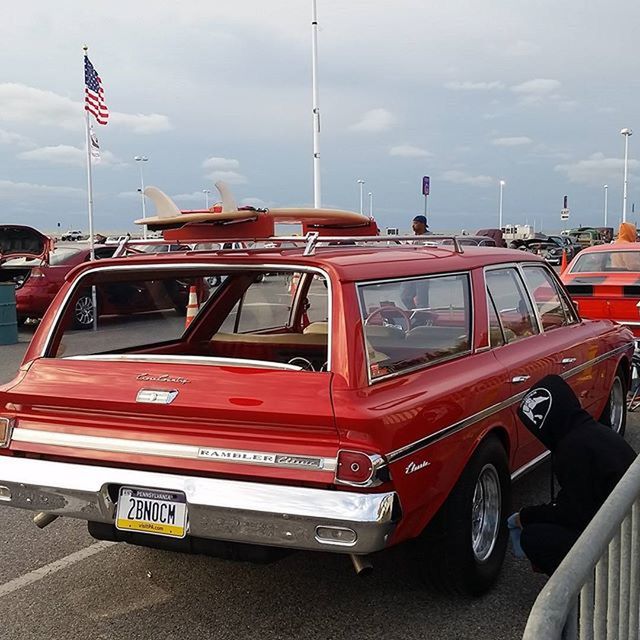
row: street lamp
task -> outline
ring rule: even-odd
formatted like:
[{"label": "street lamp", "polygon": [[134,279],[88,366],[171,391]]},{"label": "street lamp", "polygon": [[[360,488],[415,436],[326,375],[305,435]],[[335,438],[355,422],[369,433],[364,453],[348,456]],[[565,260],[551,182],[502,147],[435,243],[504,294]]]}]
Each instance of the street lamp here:
[{"label": "street lamp", "polygon": [[503,193],[504,187],[506,183],[504,180],[500,180],[499,184],[500,188],[499,193],[499,228],[502,229],[503,225]]},{"label": "street lamp", "polygon": [[208,210],[209,208],[209,195],[211,192],[211,191],[207,189],[203,189],[202,191],[205,195],[205,209]]},{"label": "street lamp", "polygon": [[629,128],[623,128],[619,133],[625,137],[624,174],[623,191],[623,203],[622,222],[626,222],[627,198],[628,169],[628,144],[629,138],[632,134],[632,130]]},{"label": "street lamp", "polygon": [[604,226],[607,227],[608,217],[608,186],[606,183],[603,188],[604,190]]},{"label": "street lamp", "polygon": [[[143,221],[146,217],[146,206],[144,193],[144,189],[143,164],[149,160],[147,156],[135,156],[134,159],[139,164],[140,176],[140,180],[141,188],[140,188],[142,207],[142,213]],[[147,229],[146,225],[143,225],[143,237],[146,241],[147,237]]]},{"label": "street lamp", "polygon": [[373,218],[373,193],[371,192],[368,193],[369,201],[369,217],[372,218]]},{"label": "street lamp", "polygon": [[358,179],[357,182],[359,184],[360,194],[360,213],[363,214],[363,200],[364,194],[363,189],[365,182],[366,181],[362,179]]}]

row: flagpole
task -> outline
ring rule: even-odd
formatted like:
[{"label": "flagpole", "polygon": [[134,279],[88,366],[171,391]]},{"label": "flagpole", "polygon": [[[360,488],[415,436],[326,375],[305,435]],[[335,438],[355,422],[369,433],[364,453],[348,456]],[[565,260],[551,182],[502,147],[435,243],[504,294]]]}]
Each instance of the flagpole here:
[{"label": "flagpole", "polygon": [[[89,239],[90,261],[95,261],[94,235],[93,222],[93,193],[92,170],[91,144],[90,127],[90,113],[85,109],[86,141],[87,163],[87,179],[88,201]],[[93,326],[93,330],[97,332],[97,302],[96,287],[92,285]],[[83,48],[84,53],[83,60],[83,70],[84,68],[84,59],[87,55],[88,48],[85,44]],[[83,104],[86,102],[83,96]],[[84,84],[86,88],[86,78]]]},{"label": "flagpole", "polygon": [[[92,169],[91,143],[90,128],[90,113],[85,109],[86,141],[87,165],[87,178],[88,200],[88,211],[90,261],[94,261],[95,257],[94,242],[93,219],[93,192]],[[89,48],[85,45],[83,48],[84,53],[83,58],[83,64]],[[84,105],[84,96],[83,103]]]}]

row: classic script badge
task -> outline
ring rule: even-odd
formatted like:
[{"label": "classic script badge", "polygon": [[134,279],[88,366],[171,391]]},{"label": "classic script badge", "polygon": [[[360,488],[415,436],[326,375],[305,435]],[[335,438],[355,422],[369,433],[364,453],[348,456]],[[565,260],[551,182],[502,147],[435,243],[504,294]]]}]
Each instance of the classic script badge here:
[{"label": "classic script badge", "polygon": [[260,452],[256,452],[240,450],[219,449],[211,448],[199,448],[197,457],[210,459],[224,462],[228,462],[269,465],[287,467],[294,467],[310,469],[323,469],[323,459],[317,458]]},{"label": "classic script badge", "polygon": [[406,466],[405,473],[407,475],[416,472],[430,466],[430,462],[425,460],[425,461],[419,463],[411,462]]},{"label": "classic script badge", "polygon": [[191,381],[187,379],[179,376],[173,376],[166,374],[155,375],[147,373],[143,373],[138,375],[136,379],[140,381],[151,382],[160,382],[173,383],[186,384]]}]

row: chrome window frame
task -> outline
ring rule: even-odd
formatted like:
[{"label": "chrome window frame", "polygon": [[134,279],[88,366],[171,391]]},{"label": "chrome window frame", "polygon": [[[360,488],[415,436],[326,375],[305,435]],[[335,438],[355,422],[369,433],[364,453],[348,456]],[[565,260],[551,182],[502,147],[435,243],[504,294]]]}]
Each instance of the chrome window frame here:
[{"label": "chrome window frame", "polygon": [[[473,288],[473,282],[471,270],[460,270],[460,271],[436,273],[432,274],[365,281],[356,282],[356,291],[363,330],[363,347],[365,355],[367,379],[369,386],[403,375],[411,373],[464,356],[475,353],[475,304]],[[360,289],[369,286],[379,284],[391,284],[395,282],[404,282],[442,277],[456,276],[463,275],[467,278],[470,308],[470,316],[469,321],[470,325],[469,340],[470,349],[425,363],[420,364],[395,372],[373,378],[371,376],[371,365],[364,327],[364,321],[366,317],[363,307],[363,299],[360,293]]]},{"label": "chrome window frame", "polygon": [[538,311],[527,285],[522,268],[522,264],[532,264],[537,265],[542,263],[535,262],[529,263],[511,262],[509,263],[500,263],[483,267],[483,275],[486,289],[488,292],[488,285],[486,276],[488,271],[492,271],[508,269],[514,269],[523,287],[526,298],[530,304],[532,312],[532,316],[535,320],[537,331],[538,332],[530,336],[519,337],[515,340],[507,341],[503,323],[498,309],[496,308],[505,340],[505,344],[494,348],[498,348],[524,340],[544,333]]},{"label": "chrome window frame", "polygon": [[[526,268],[538,267],[548,274],[561,303],[564,301],[565,305],[570,312],[573,311],[572,306],[568,304],[566,299],[564,299],[563,292],[559,289],[555,273],[545,264],[528,262],[522,264],[521,269],[525,285],[529,288],[526,279]],[[546,333],[547,331],[542,324],[542,318],[539,313],[535,299],[532,291],[530,289],[529,293],[539,320],[540,326],[542,329],[542,333]],[[570,322],[560,327],[551,327],[549,331],[555,330],[564,326],[569,326],[579,323],[578,316],[574,316]],[[563,307],[563,313],[565,312],[564,305]]]},{"label": "chrome window frame", "polygon": [[61,320],[67,310],[70,300],[88,276],[101,272],[130,272],[134,274],[140,271],[158,273],[164,271],[181,270],[182,272],[199,271],[206,269],[218,269],[230,272],[239,271],[267,271],[313,273],[323,276],[327,283],[328,307],[327,364],[326,371],[316,373],[332,372],[334,340],[332,335],[333,311],[333,284],[327,271],[319,267],[295,264],[262,264],[258,265],[249,263],[237,264],[232,265],[219,262],[199,262],[195,263],[171,262],[170,263],[154,264],[119,265],[99,266],[86,270],[75,279],[59,304],[46,335],[39,357],[53,359],[57,357],[48,354],[54,336],[60,327]]}]

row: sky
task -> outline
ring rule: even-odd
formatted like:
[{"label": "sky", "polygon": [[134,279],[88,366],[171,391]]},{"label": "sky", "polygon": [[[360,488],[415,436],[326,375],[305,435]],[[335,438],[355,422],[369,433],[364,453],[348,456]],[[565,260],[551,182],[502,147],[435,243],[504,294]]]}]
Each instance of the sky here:
[{"label": "sky", "polygon": [[[634,202],[640,215],[640,71],[636,27],[640,22],[640,3],[629,0],[504,0],[428,2],[421,0],[318,0],[322,206],[359,210],[359,179],[364,179],[365,213],[373,193],[373,212],[381,227],[408,228],[412,216],[423,212],[422,175],[430,175],[429,220],[432,231],[498,226],[499,181],[504,179],[503,223],[528,223],[547,230],[559,230],[563,195],[569,196],[570,225],[604,223],[604,185],[608,184],[609,224],[618,224],[622,209],[624,139],[619,130],[638,126],[638,136],[629,138],[629,220]],[[0,222],[30,224],[45,230],[88,229],[82,45],[89,45],[89,56],[100,75],[111,115],[107,126],[94,125],[103,156],[94,170],[95,227],[106,232],[133,229],[132,220],[141,217],[139,155],[145,155],[144,182],[164,190],[184,209],[203,208],[206,188],[216,201],[215,180],[227,181],[240,203],[258,206],[311,206],[313,202],[311,86],[311,0],[123,1],[104,3],[36,0],[12,5],[0,23],[3,53],[0,65]]]}]

